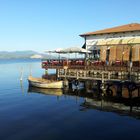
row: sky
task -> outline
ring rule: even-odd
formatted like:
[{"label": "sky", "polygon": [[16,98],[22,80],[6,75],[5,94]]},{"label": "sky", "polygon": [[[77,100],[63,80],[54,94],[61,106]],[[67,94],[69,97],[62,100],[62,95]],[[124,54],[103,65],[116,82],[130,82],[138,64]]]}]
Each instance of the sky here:
[{"label": "sky", "polygon": [[77,46],[81,47],[84,43],[84,39],[79,36],[80,34],[84,33],[112,27],[132,23],[140,23],[140,0],[0,0],[0,51],[9,51],[32,50],[42,52],[49,50],[53,50],[59,48],[65,48]]}]

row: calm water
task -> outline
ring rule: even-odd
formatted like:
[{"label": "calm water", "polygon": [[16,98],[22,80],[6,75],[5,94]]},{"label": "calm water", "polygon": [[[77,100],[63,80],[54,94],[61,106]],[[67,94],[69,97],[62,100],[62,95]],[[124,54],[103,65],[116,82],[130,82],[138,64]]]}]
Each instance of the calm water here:
[{"label": "calm water", "polygon": [[[39,61],[30,61],[24,60],[20,61],[10,60],[4,60],[0,62],[0,126],[0,140],[64,140],[91,139],[100,140],[127,139],[140,140],[140,124],[139,107],[134,107],[136,116],[135,118],[129,111],[132,110],[127,106],[120,105],[116,103],[110,103],[103,101],[97,101],[93,99],[83,98],[84,97],[73,96],[68,94],[62,95],[61,91],[41,91],[34,89],[28,89],[27,77],[30,73],[30,69],[32,69],[32,75],[37,77],[41,76],[45,72],[41,68]],[[23,81],[21,84],[19,79],[21,68],[23,69]],[[113,109],[118,107],[117,111]],[[123,112],[119,110],[120,109],[124,110]],[[46,95],[51,94],[53,95]]]}]

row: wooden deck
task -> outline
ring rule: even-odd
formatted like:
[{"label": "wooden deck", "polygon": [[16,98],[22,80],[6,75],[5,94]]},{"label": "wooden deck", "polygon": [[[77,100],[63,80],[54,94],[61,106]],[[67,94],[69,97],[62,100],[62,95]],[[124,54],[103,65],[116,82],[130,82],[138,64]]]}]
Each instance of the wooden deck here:
[{"label": "wooden deck", "polygon": [[102,82],[109,81],[118,81],[129,80],[133,80],[137,82],[140,82],[140,66],[132,66],[130,69],[130,66],[125,64],[126,65],[121,64],[121,63],[113,65],[108,65],[103,62],[99,61],[91,62],[83,60],[72,60],[66,61],[64,60],[58,61],[55,60],[51,61],[42,62],[42,68],[46,69],[56,69],[57,71],[57,77],[62,78],[73,79],[92,80],[101,80]]},{"label": "wooden deck", "polygon": [[131,74],[131,76],[129,72],[127,72],[117,71],[117,74],[116,71],[110,71],[99,70],[95,70],[91,69],[93,70],[88,69],[84,70],[78,69],[59,69],[58,72],[58,77],[61,78],[73,79],[88,80],[101,80],[102,82],[109,81],[122,81],[131,80],[136,82],[140,82],[140,72],[137,74],[136,72]]}]

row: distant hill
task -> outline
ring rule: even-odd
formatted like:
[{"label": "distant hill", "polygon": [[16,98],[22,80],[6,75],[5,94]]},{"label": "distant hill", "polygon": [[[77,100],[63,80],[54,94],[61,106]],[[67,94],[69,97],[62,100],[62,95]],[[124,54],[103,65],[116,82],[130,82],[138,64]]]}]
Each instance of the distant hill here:
[{"label": "distant hill", "polygon": [[43,53],[39,53],[35,51],[29,51],[31,50],[27,51],[29,50],[25,51],[15,51],[11,52],[5,51],[0,51],[0,59],[34,59],[49,58],[50,56],[50,55]]}]

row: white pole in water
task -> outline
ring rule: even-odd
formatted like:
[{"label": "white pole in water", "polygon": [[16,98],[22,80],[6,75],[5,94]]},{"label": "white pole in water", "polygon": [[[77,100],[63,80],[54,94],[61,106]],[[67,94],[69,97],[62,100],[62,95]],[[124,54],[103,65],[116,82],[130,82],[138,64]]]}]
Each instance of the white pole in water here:
[{"label": "white pole in water", "polygon": [[30,76],[32,76],[32,66],[30,64]]},{"label": "white pole in water", "polygon": [[21,66],[21,70],[20,81],[24,80],[23,79],[23,68]]}]

